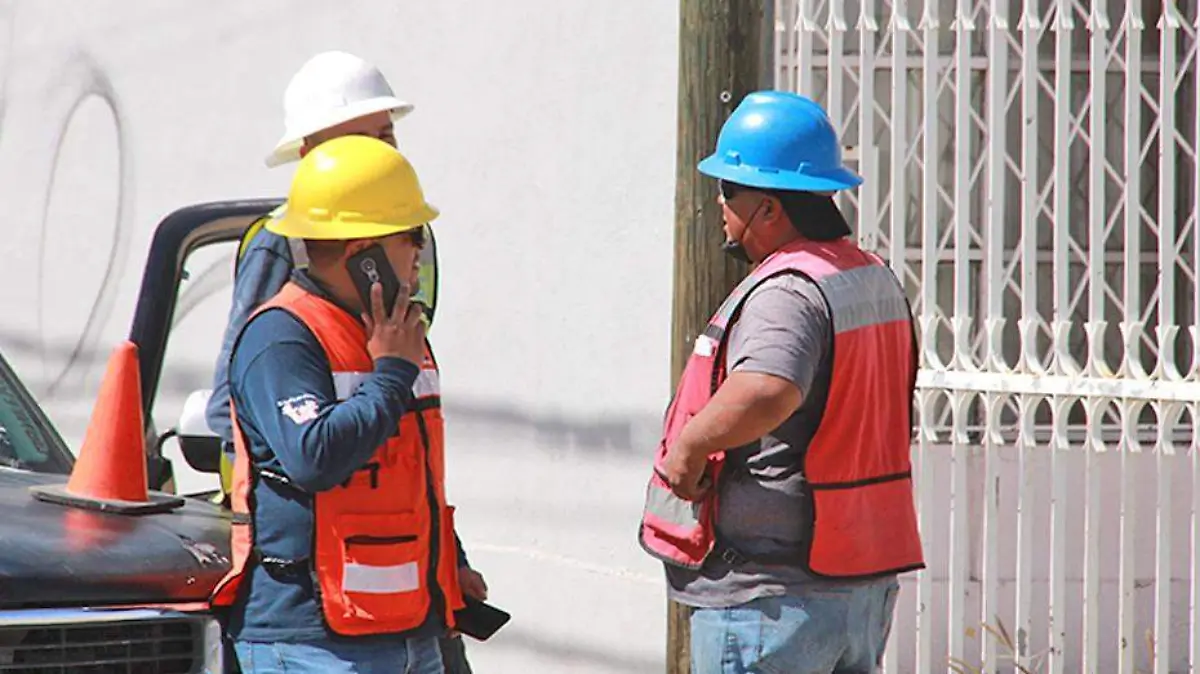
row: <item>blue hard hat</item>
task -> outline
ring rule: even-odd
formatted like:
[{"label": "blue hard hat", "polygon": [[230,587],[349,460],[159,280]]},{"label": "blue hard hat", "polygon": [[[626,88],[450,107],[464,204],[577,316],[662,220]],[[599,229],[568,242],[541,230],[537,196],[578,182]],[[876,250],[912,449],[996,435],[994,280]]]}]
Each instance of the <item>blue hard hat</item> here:
[{"label": "blue hard hat", "polygon": [[835,130],[825,111],[811,99],[790,92],[761,91],[747,95],[724,124],[719,136],[715,153],[700,162],[697,169],[705,175],[746,186],[767,189],[820,192],[843,190],[859,186],[864,180],[842,164],[841,151]]}]

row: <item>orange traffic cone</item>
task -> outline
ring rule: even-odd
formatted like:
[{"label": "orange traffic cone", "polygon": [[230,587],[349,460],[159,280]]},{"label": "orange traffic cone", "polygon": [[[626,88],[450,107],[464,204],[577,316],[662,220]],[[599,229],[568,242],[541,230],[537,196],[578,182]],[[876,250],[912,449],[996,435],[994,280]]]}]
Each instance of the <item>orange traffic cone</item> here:
[{"label": "orange traffic cone", "polygon": [[168,511],[183,504],[183,499],[162,494],[148,492],[145,447],[145,427],[142,413],[139,366],[136,345],[127,340],[114,350],[97,398],[83,444],[67,484],[34,488],[34,496],[41,500],[83,508],[124,513],[146,513]]}]

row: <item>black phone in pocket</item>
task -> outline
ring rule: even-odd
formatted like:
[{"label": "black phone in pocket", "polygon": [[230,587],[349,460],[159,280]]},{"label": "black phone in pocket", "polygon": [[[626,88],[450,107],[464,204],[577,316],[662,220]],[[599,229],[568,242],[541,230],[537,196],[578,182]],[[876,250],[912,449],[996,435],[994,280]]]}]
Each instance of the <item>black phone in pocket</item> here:
[{"label": "black phone in pocket", "polygon": [[377,243],[348,258],[346,267],[360,297],[366,314],[371,314],[371,286],[378,281],[382,287],[384,310],[391,314],[400,290],[400,283],[382,247]]},{"label": "black phone in pocket", "polygon": [[454,612],[456,630],[480,641],[485,641],[489,638],[509,621],[511,617],[509,613],[484,602],[469,597],[465,599],[465,607]]}]

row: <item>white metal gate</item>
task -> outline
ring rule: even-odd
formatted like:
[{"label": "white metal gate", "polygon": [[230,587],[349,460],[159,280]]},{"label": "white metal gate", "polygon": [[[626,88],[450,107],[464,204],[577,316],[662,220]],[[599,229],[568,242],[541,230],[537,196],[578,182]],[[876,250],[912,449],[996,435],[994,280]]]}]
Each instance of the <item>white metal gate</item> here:
[{"label": "white metal gate", "polygon": [[1200,562],[1200,352],[1198,278],[1200,207],[1197,0],[778,0],[775,4],[776,88],[800,91],[824,102],[867,183],[843,199],[866,246],[885,255],[910,292],[922,334],[917,470],[920,516],[931,568],[907,582],[886,663],[887,672],[975,671],[1014,671],[1014,660],[1036,672],[1200,672]]}]

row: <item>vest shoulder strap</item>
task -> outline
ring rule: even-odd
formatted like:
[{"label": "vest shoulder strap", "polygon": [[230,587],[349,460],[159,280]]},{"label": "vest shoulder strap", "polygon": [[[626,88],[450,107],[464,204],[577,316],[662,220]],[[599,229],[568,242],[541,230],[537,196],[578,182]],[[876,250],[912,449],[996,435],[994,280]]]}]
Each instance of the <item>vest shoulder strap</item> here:
[{"label": "vest shoulder strap", "polygon": [[[251,242],[265,227],[268,222],[277,217],[282,213],[284,206],[280,206],[272,212],[253,221],[243,233],[239,243],[234,266],[235,276],[240,269],[241,263],[249,249]],[[293,268],[305,268],[308,264],[307,252],[302,239],[287,238],[289,249],[292,258]]]},{"label": "vest shoulder strap", "polygon": [[251,223],[249,227],[244,231],[239,243],[236,259],[237,266],[240,267],[240,264],[246,253],[253,238],[264,228],[266,223],[270,218],[270,216],[263,216]]}]

